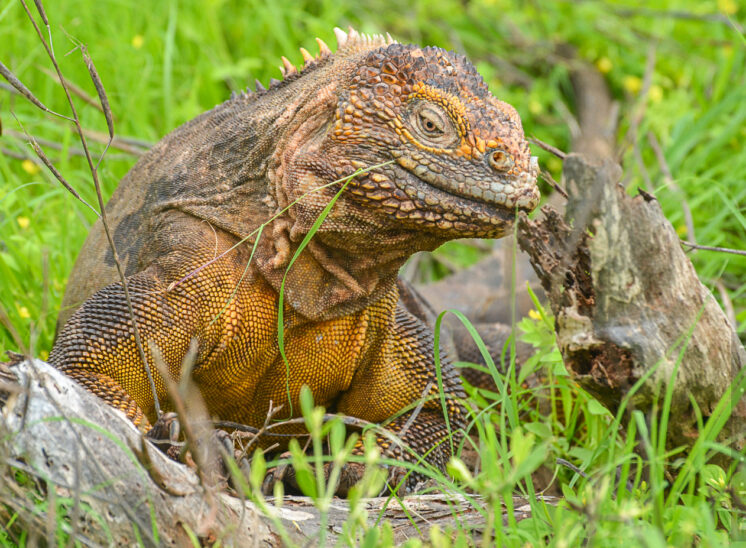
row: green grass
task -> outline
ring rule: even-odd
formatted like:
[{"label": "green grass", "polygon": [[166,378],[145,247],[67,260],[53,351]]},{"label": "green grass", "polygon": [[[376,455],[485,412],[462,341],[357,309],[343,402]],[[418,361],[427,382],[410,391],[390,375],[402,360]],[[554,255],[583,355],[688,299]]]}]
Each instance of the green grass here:
[{"label": "green grass", "polygon": [[[681,202],[691,210],[697,243],[741,249],[746,238],[746,152],[746,39],[727,22],[744,27],[746,8],[731,0],[639,3],[499,0],[368,2],[361,6],[351,0],[312,2],[281,0],[266,3],[220,0],[150,2],[146,10],[123,0],[47,3],[55,47],[64,75],[95,98],[95,91],[79,54],[69,36],[87,45],[106,88],[114,115],[116,134],[154,142],[175,127],[225,99],[254,80],[279,76],[280,54],[300,64],[299,46],[315,51],[315,35],[334,45],[332,27],[350,24],[365,32],[388,31],[400,40],[447,47],[468,53],[497,95],[519,110],[527,133],[566,150],[572,138],[567,124],[574,107],[567,63],[553,56],[558,44],[571,44],[580,58],[601,68],[620,107],[619,142],[624,142],[636,113],[642,112],[635,140],[624,147],[625,184],[653,191],[681,237],[689,239]],[[687,455],[665,452],[659,440],[664,427],[638,418],[625,427],[572,383],[554,346],[550,319],[541,311],[518,325],[522,337],[537,346],[537,353],[521,371],[541,370],[548,380],[542,390],[521,388],[522,377],[502,378],[503,394],[471,393],[480,408],[473,421],[484,469],[474,476],[452,462],[456,490],[472,490],[487,498],[487,515],[496,516],[513,492],[522,492],[533,501],[534,518],[518,523],[491,520],[499,545],[552,545],[719,546],[736,537],[746,539],[742,497],[746,484],[744,472],[705,463],[717,451],[715,422],[711,416],[696,447]],[[0,301],[23,344],[43,358],[52,346],[55,318],[73,261],[95,217],[37,164],[0,153]],[[70,126],[43,115],[21,98],[0,89],[1,149],[34,157],[28,145],[9,134],[23,129],[59,144],[60,150],[45,148],[63,174],[89,203],[96,203],[91,177],[82,159],[73,154],[80,145]],[[51,68],[19,1],[0,5],[0,59],[52,110],[69,112],[61,88],[38,67]],[[746,257],[698,250],[690,255],[700,276],[722,302],[731,302],[740,337],[746,338]],[[424,277],[437,278],[480,257],[475,249],[451,243],[420,264]],[[553,484],[567,500],[557,508],[543,506],[535,497],[534,471],[542,465],[556,475]],[[100,170],[106,198],[136,158],[112,149]],[[386,529],[364,531],[357,513],[347,529],[348,544],[387,545]],[[83,126],[105,133],[107,125],[101,113],[77,99]],[[314,423],[312,405],[304,409],[316,443],[337,427]],[[306,484],[321,506],[328,503],[329,492],[314,479]],[[559,180],[561,162],[536,149],[543,165]],[[642,95],[646,61],[654,45],[656,58],[647,93]],[[0,351],[19,349],[8,329],[0,326]],[[567,459],[589,474],[586,479],[554,463],[557,458]],[[667,166],[665,170],[650,145],[648,134],[659,140]],[[359,491],[373,493],[381,478],[373,473]],[[435,546],[448,546],[447,538],[434,533],[430,539]],[[247,495],[262,503],[255,484],[248,483]],[[666,10],[688,13],[688,19],[666,15]],[[0,544],[9,541],[0,528]],[[675,186],[664,176],[668,168]]]}]

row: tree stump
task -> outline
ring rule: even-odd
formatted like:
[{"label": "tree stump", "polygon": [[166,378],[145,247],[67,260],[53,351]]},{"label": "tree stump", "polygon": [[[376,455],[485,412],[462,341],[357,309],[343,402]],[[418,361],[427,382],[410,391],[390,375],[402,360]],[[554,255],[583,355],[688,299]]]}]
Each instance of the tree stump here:
[{"label": "tree stump", "polygon": [[742,392],[730,394],[731,384],[743,371],[746,353],[711,292],[700,282],[674,231],[654,197],[641,191],[630,197],[619,183],[621,170],[613,163],[592,164],[581,155],[571,154],[564,161],[563,178],[570,197],[564,218],[552,208],[543,208],[543,219],[531,222],[524,213],[519,220],[519,246],[527,252],[547,294],[554,314],[557,342],[567,368],[580,385],[615,414],[624,398],[629,397],[629,408],[647,412],[661,407],[667,385],[673,382],[667,447],[691,446],[699,435],[694,401],[706,421],[722,396],[731,397],[734,408],[722,438],[735,435],[734,445],[738,450],[744,446],[743,429],[746,407]]}]

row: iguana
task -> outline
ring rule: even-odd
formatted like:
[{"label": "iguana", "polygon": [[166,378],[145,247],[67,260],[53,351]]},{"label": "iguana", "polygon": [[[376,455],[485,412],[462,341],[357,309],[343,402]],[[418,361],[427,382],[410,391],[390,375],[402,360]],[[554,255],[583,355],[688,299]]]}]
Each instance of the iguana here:
[{"label": "iguana", "polygon": [[[106,208],[149,362],[156,346],[176,379],[192,340],[196,341],[196,359],[192,375],[213,417],[261,427],[271,402],[285,405],[275,419],[298,415],[300,387],[308,384],[317,403],[333,411],[375,423],[389,421],[385,427],[442,470],[451,455],[447,435],[460,436],[466,420],[462,382],[444,355],[441,379],[447,399],[448,426],[438,393],[432,332],[415,291],[398,280],[398,269],[414,252],[433,249],[450,239],[470,237],[497,238],[507,233],[518,210],[530,211],[538,204],[537,170],[515,109],[493,97],[475,67],[463,56],[439,48],[400,44],[389,38],[335,30],[339,45],[335,54],[319,39],[320,52],[315,58],[302,48],[305,64],[300,71],[284,58],[284,79],[239,95],[179,127],[154,146],[125,176]],[[61,327],[49,361],[147,430],[156,420],[154,400],[135,341],[124,294],[100,220],[89,234],[69,280],[59,321]],[[343,185],[347,185],[318,230],[289,270],[288,264],[318,216]],[[284,336],[287,364],[278,347],[278,295],[284,280]],[[377,440],[384,454],[399,459],[413,458],[383,435]],[[170,408],[163,380],[153,367],[158,399]],[[350,485],[358,478],[359,467],[345,475]],[[302,426],[294,425],[283,432],[302,434]],[[360,168],[376,167],[343,182]]]}]

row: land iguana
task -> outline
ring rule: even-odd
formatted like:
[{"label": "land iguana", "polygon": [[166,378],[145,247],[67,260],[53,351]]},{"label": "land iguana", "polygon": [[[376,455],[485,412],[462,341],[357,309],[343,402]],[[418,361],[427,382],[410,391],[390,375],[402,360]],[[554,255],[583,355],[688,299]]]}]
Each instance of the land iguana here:
[{"label": "land iguana", "polygon": [[[284,58],[284,79],[236,96],[176,129],[151,149],[125,176],[105,209],[125,271],[137,323],[154,376],[158,399],[170,410],[165,384],[152,365],[156,346],[174,378],[178,378],[191,341],[197,341],[193,378],[214,418],[261,427],[271,403],[285,405],[275,419],[298,415],[300,387],[309,385],[315,402],[333,411],[378,424],[390,420],[385,427],[442,470],[450,456],[449,434],[458,439],[467,420],[461,381],[445,355],[441,363],[448,424],[439,398],[432,332],[415,292],[398,278],[398,269],[414,253],[457,238],[496,238],[507,234],[518,210],[530,211],[538,204],[537,169],[515,108],[493,97],[475,67],[463,56],[439,48],[400,44],[389,38],[335,30],[339,44],[335,54],[319,39],[320,53],[315,57],[301,49],[306,64],[299,70]],[[56,342],[48,360],[146,430],[157,420],[154,400],[136,344],[123,288],[100,220],[89,234],[68,282]],[[378,165],[351,179],[306,248],[288,270],[289,262],[319,215],[351,174]],[[397,459],[414,458],[384,435],[377,439],[383,454]],[[278,293],[284,281],[284,362],[278,346]],[[346,470],[347,488],[362,474],[360,465]],[[288,434],[303,434],[301,424],[283,429]],[[279,440],[262,438],[264,447]]]}]

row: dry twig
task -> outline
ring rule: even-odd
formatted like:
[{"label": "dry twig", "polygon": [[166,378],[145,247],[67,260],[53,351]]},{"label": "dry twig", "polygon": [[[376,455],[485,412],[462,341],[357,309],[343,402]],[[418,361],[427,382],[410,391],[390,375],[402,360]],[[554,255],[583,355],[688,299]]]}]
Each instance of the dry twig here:
[{"label": "dry twig", "polygon": [[[99,95],[99,99],[106,118],[109,136],[105,149],[95,166],[89,150],[87,141],[70,91],[63,76],[51,45],[51,37],[49,41],[44,37],[25,0],[21,0],[22,5],[38,36],[54,68],[64,92],[72,113],[72,118],[58,115],[73,122],[79,137],[93,180],[98,202],[102,224],[105,232],[122,285],[129,314],[132,322],[135,341],[149,381],[154,400],[157,416],[162,415],[151,370],[145,354],[136,320],[127,282],[122,265],[117,252],[108,222],[98,174],[98,167],[113,139],[113,118],[102,82],[85,48],[81,45],[81,50],[89,72]],[[0,72],[18,91],[39,108],[47,112],[57,115],[41,103],[5,66],[0,63]],[[41,0],[34,0],[38,11],[49,32],[49,25]]]}]

